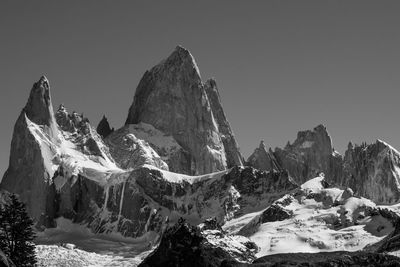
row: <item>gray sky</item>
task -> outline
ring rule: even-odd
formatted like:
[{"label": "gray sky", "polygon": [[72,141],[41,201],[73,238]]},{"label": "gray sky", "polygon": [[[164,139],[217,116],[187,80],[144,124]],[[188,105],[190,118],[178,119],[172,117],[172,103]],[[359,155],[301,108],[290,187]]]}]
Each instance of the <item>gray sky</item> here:
[{"label": "gray sky", "polygon": [[312,128],[321,123],[325,124],[333,139],[335,148],[343,152],[349,140],[359,143],[363,141],[372,142],[378,137],[400,149],[399,123],[400,53],[400,1],[150,1],[15,1],[1,0],[0,5],[0,76],[1,80],[0,113],[2,123],[0,145],[0,172],[4,172],[8,164],[9,150],[14,123],[27,100],[31,86],[44,73],[50,81],[55,109],[62,102],[71,111],[83,112],[95,126],[104,113],[116,129],[124,123],[137,84],[145,71],[170,54],[178,43],[189,49],[196,59],[204,81],[210,77],[216,77],[225,110],[243,153],[247,158],[262,138],[270,147],[282,146],[295,139],[297,131]]}]

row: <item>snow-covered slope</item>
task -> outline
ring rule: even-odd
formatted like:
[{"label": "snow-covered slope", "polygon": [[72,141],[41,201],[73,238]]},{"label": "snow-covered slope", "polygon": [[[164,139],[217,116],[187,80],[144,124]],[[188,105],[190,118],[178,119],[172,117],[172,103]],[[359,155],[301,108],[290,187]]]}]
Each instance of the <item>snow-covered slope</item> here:
[{"label": "snow-covered slope", "polygon": [[247,215],[227,223],[223,228],[230,232],[244,235],[248,237],[259,246],[260,250],[257,255],[259,257],[267,255],[281,253],[333,251],[345,250],[354,251],[363,249],[366,245],[377,242],[393,230],[393,219],[387,216],[369,199],[353,197],[351,189],[343,190],[335,188],[329,188],[322,175],[303,184],[300,189],[279,199],[264,211],[257,213],[254,217]]}]

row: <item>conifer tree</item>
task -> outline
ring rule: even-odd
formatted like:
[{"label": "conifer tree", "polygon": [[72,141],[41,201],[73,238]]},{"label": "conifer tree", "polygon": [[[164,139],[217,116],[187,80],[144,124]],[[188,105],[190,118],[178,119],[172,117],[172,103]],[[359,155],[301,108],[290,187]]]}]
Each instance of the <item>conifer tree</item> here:
[{"label": "conifer tree", "polygon": [[34,266],[36,262],[35,247],[33,240],[35,236],[32,228],[33,222],[26,212],[25,205],[19,200],[15,194],[12,194],[8,203],[1,208],[0,213],[0,249],[13,261],[15,265],[23,267],[28,266]]}]

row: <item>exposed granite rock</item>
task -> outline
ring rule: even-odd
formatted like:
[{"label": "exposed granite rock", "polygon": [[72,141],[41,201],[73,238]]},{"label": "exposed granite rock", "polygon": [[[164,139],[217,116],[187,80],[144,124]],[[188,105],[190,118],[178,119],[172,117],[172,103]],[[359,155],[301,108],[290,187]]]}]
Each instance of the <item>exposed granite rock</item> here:
[{"label": "exposed granite rock", "polygon": [[55,138],[57,131],[56,126],[53,109],[51,101],[50,88],[49,82],[45,76],[43,76],[32,87],[28,101],[21,113],[25,113],[29,120],[36,124],[45,126],[48,128],[47,132]]},{"label": "exposed granite rock", "polygon": [[169,169],[167,164],[162,159],[158,154],[147,142],[140,139],[135,136],[130,130],[130,126],[126,126],[122,128],[115,131],[106,138],[105,141],[109,148],[112,156],[114,158],[121,168],[125,169],[136,168],[145,164],[151,165],[159,168],[165,170]]},{"label": "exposed granite rock", "polygon": [[297,182],[302,183],[312,178],[318,176],[319,172],[324,172],[329,178],[335,180],[336,175],[342,170],[340,164],[337,171],[332,165],[333,157],[337,157],[333,150],[331,139],[324,125],[316,126],[313,131],[308,130],[299,132],[296,139],[293,144],[289,144],[283,149],[276,148],[274,154],[279,164],[283,169],[287,169],[289,173]]},{"label": "exposed granite rock", "polygon": [[282,169],[277,161],[273,152],[270,147],[268,151],[263,140],[261,141],[259,146],[248,159],[248,161],[247,165],[252,166],[258,169],[262,170],[266,170],[268,171],[273,170],[278,171],[282,170]]},{"label": "exposed granite rock", "polygon": [[[45,156],[53,154],[53,147],[49,144],[58,142],[58,131],[55,120],[51,100],[49,83],[45,77],[41,77],[39,81],[34,84],[27,103],[21,112],[15,124],[13,134],[11,145],[9,166],[0,184],[0,188],[19,195],[21,200],[27,204],[27,212],[37,221],[46,221],[45,225],[50,226],[50,222],[43,218],[43,214],[54,214],[54,208],[52,204],[54,200],[54,191],[51,187],[51,181],[54,171],[50,166],[49,161],[52,159]],[[44,138],[49,141],[45,143],[37,142],[36,137],[37,134],[45,134]]]},{"label": "exposed granite rock", "polygon": [[210,102],[212,111],[218,125],[219,132],[226,152],[227,167],[230,168],[234,166],[242,166],[244,161],[239,150],[239,147],[236,141],[233,133],[222,106],[222,102],[219,93],[215,79],[208,79],[204,85],[205,90],[208,98]]},{"label": "exposed granite rock", "polygon": [[97,133],[101,135],[99,136],[102,136],[102,138],[105,138],[114,131],[114,128],[111,129],[111,128],[107,119],[104,114],[96,129]]},{"label": "exposed granite rock", "polygon": [[387,204],[396,203],[400,200],[400,154],[393,147],[378,139],[375,144],[363,144],[359,146],[350,144],[344,158],[344,174],[342,178],[336,181],[340,185],[352,188],[355,194],[363,196],[372,200],[377,203]]},{"label": "exposed granite rock", "polygon": [[276,148],[274,152],[270,149],[267,151],[264,143],[262,142],[252,155],[248,159],[247,164],[256,168],[264,170],[268,170],[272,169],[279,170],[286,169],[296,182],[303,183],[309,179],[317,176],[322,172],[333,181],[338,180],[342,175],[342,158],[338,153],[333,150],[331,139],[324,125],[319,125],[312,130],[301,131],[297,133],[297,138],[292,144],[288,143],[284,149]]},{"label": "exposed granite rock", "polygon": [[[242,195],[232,185],[244,180],[243,184],[250,184],[251,174],[241,175],[245,170],[233,170],[226,175],[225,172],[197,178],[193,176],[193,181],[189,178],[182,179],[179,175],[147,167],[140,167],[128,173],[129,177],[119,178],[120,182],[109,186],[103,187],[92,181],[80,175],[75,183],[70,180],[58,191],[56,197],[57,201],[55,207],[56,213],[54,217],[61,216],[71,219],[76,222],[88,223],[89,227],[95,232],[104,232],[119,231],[123,236],[139,237],[149,232],[154,232],[156,236],[160,234],[163,228],[183,217],[187,219],[190,224],[197,225],[205,220],[208,225],[221,225],[226,221],[231,219],[243,209],[245,211],[253,208],[253,198],[247,191],[251,188],[241,187]],[[270,201],[287,191],[276,191],[280,184],[257,188],[260,198],[267,195]],[[261,184],[272,178],[266,172],[261,172],[258,177]],[[286,190],[294,185],[290,184],[282,187]],[[219,230],[211,227],[207,227],[203,230]],[[214,218],[209,224],[206,219],[210,217]],[[271,202],[264,201],[264,207]]]},{"label": "exposed granite rock", "polygon": [[236,216],[239,216],[246,213],[256,211],[268,206],[275,200],[284,195],[283,192],[289,192],[297,188],[298,186],[291,178],[286,171],[278,172],[273,171],[269,172],[258,170],[251,167],[235,167],[224,177],[226,181],[232,181],[233,186],[240,192],[241,197],[238,202],[241,208],[238,212]]},{"label": "exposed granite rock", "polygon": [[280,221],[285,220],[291,218],[293,214],[292,210],[285,209],[285,205],[286,206],[293,202],[293,196],[288,195],[274,202],[266,209],[260,214],[255,216],[250,222],[240,229],[238,233],[240,235],[247,236],[251,235],[257,231],[261,224],[268,222]]},{"label": "exposed granite rock", "polygon": [[90,131],[89,126],[90,128],[89,120],[82,115],[84,114],[80,114],[74,111],[70,114],[67,110],[65,106],[61,104],[58,109],[55,115],[57,123],[62,130],[67,132],[74,133],[84,134],[88,134]]},{"label": "exposed granite rock", "polygon": [[[211,103],[201,79],[197,66],[191,54],[179,45],[172,54],[165,60],[145,73],[136,90],[133,102],[130,108],[126,124],[137,124],[141,122],[151,124],[157,129],[173,137],[189,155],[189,169],[182,168],[182,172],[188,174],[204,174],[226,169],[228,165],[223,139],[227,144],[229,163],[240,163],[240,153],[236,151],[234,138],[224,117],[219,114],[217,118],[213,111],[213,107],[221,108],[219,103]],[[214,91],[210,89],[210,96],[217,101]],[[218,130],[220,121],[222,132]]]},{"label": "exposed granite rock", "polygon": [[[144,146],[147,147],[144,160],[148,164],[164,169],[168,169],[172,172],[181,173],[186,173],[190,168],[190,154],[180,146],[173,137],[158,130],[151,125],[143,123],[135,124],[126,125],[110,134],[104,141],[109,145],[114,158],[124,167],[126,162],[131,162],[130,166],[139,166],[141,161],[137,162],[135,158],[136,152],[134,154],[132,149],[124,142],[120,142],[128,135],[133,135],[138,139],[144,140]],[[153,153],[149,153],[149,150],[154,150],[158,156],[148,155]],[[161,167],[166,163],[168,167]]]},{"label": "exposed granite rock", "polygon": [[380,253],[385,252],[389,252],[396,251],[400,250],[400,221],[398,218],[395,223],[395,227],[394,231],[377,243],[370,246],[365,249],[368,251],[372,251]]},{"label": "exposed granite rock", "polygon": [[181,218],[178,223],[166,230],[163,235],[160,243],[157,249],[148,256],[139,266],[211,266],[220,266],[224,260],[233,261],[249,261],[254,259],[254,255],[257,250],[254,244],[249,240],[242,237],[232,237],[226,236],[221,232],[217,230],[211,230],[202,231],[198,228],[190,225]]},{"label": "exposed granite rock", "polygon": [[353,191],[351,194],[362,196],[370,199],[379,204],[388,204],[397,203],[400,199],[400,153],[383,141],[378,140],[373,144],[354,145],[350,142],[344,157],[333,150],[332,146],[331,139],[324,126],[319,125],[312,131],[305,131],[299,132],[297,138],[293,144],[289,143],[284,149],[276,148],[274,152],[271,150],[267,151],[265,145],[262,143],[249,158],[247,164],[256,168],[267,170],[279,170],[286,169],[296,182],[302,183],[313,177],[317,176],[320,173],[325,173],[328,181],[343,188],[348,188]]}]

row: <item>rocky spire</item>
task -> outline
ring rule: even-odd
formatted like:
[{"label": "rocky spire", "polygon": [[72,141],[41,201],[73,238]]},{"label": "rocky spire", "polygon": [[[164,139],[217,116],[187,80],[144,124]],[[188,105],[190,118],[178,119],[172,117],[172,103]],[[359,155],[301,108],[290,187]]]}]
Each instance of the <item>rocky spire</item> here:
[{"label": "rocky spire", "polygon": [[[142,122],[152,125],[166,134],[172,135],[182,148],[188,152],[188,158],[181,159],[182,172],[192,174],[202,174],[226,169],[227,165],[240,164],[240,157],[235,140],[228,140],[233,137],[224,115],[216,117],[218,112],[213,113],[213,108],[221,109],[219,97],[210,91],[215,101],[211,101],[201,80],[201,76],[196,63],[189,51],[178,45],[169,57],[145,73],[136,90],[133,103],[130,107],[126,124],[135,124]],[[220,125],[228,135],[225,141],[229,152],[225,154],[224,142],[221,138],[222,134],[219,129]]]},{"label": "rocky spire", "polygon": [[[164,91],[163,94],[171,93],[172,97],[174,93],[178,94],[180,92],[187,94],[191,89],[200,88],[202,83],[199,70],[193,57],[190,52],[181,46],[177,46],[171,55],[150,70],[145,72],[136,90],[134,101],[129,110],[128,117],[125,124],[135,124],[140,123],[145,111],[149,107],[138,101],[145,99],[149,96],[150,92],[156,91]],[[148,88],[150,84],[154,84],[157,88]],[[165,85],[167,88],[161,88],[161,85]],[[177,95],[177,97],[182,97],[181,95]]]},{"label": "rocky spire", "polygon": [[25,114],[28,119],[34,123],[38,125],[46,126],[47,131],[50,137],[54,140],[58,139],[58,131],[53,109],[51,98],[50,89],[50,85],[48,80],[45,76],[41,76],[41,77],[37,82],[33,84],[27,103],[23,109],[21,114]]},{"label": "rocky spire", "polygon": [[111,128],[107,119],[105,115],[104,114],[96,129],[98,134],[104,138],[105,138],[114,131],[114,128],[111,129]]},{"label": "rocky spire", "polygon": [[288,143],[284,149],[276,148],[273,154],[281,167],[288,170],[290,175],[298,182],[302,183],[317,176],[320,172],[324,172],[331,179],[335,179],[335,177],[340,175],[341,169],[341,155],[335,156],[333,155],[332,140],[324,125],[320,124],[312,130],[307,130],[298,132],[296,140],[292,144]]},{"label": "rocky spire", "polygon": [[209,100],[211,104],[211,108],[215,119],[216,119],[223,143],[225,148],[227,163],[227,167],[232,167],[236,165],[243,166],[243,159],[233,133],[231,129],[230,125],[226,117],[222,106],[222,102],[219,93],[217,85],[215,79],[208,79],[204,86]]},{"label": "rocky spire", "polygon": [[49,82],[45,76],[42,76],[33,86],[31,90],[29,98],[27,103],[23,110],[28,118],[33,122],[39,125],[45,125],[50,126],[54,121],[54,114],[52,105],[51,101],[50,90]]},{"label": "rocky spire", "polygon": [[[0,189],[19,194],[21,200],[27,203],[27,208],[30,215],[36,221],[43,220],[47,218],[41,218],[43,213],[54,213],[53,206],[54,199],[52,195],[51,180],[54,173],[50,162],[53,151],[52,143],[54,144],[59,141],[59,132],[55,120],[51,100],[49,82],[43,75],[32,87],[28,101],[26,105],[22,110],[15,124],[11,144],[9,166],[5,173],[0,185]],[[43,142],[36,140],[39,135],[47,141]],[[38,134],[42,129],[44,133]],[[37,126],[41,126],[39,130]],[[47,222],[43,221],[45,225]]]},{"label": "rocky spire", "polygon": [[262,139],[258,148],[256,148],[252,155],[249,157],[248,162],[247,164],[253,167],[261,170],[265,170],[269,171],[273,170],[278,171],[282,170],[282,169],[276,159],[270,147],[267,151],[267,147]]}]

